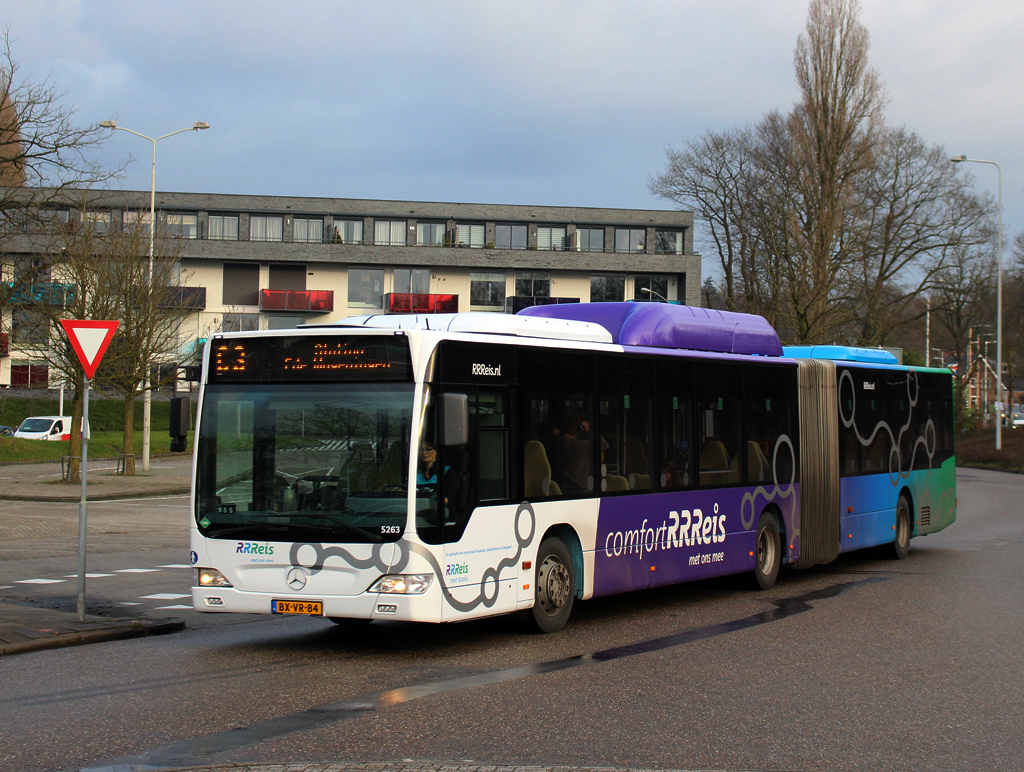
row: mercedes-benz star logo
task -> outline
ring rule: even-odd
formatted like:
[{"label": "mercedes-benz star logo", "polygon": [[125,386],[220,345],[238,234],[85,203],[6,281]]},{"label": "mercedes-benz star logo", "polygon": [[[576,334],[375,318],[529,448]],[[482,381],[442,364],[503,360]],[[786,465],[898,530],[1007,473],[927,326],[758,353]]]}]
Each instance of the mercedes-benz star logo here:
[{"label": "mercedes-benz star logo", "polygon": [[305,572],[300,568],[293,568],[287,573],[286,582],[290,589],[297,591],[302,589],[306,586],[307,578]]}]

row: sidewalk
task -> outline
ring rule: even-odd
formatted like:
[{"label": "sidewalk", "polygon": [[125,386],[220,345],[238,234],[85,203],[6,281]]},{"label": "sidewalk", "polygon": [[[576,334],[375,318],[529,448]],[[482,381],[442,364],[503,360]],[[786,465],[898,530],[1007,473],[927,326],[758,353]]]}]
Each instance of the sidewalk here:
[{"label": "sidewalk", "polygon": [[[141,456],[137,459],[136,476],[117,475],[117,459],[89,459],[87,479],[87,497],[89,501],[97,501],[187,493],[190,489],[192,457],[190,453],[152,457],[149,472],[142,472]],[[82,485],[63,482],[60,461],[0,465],[0,500],[55,502],[80,501]]]},{"label": "sidewalk", "polygon": [[[184,629],[184,623],[177,620],[158,621],[130,618],[114,618],[85,615],[85,621],[79,622],[77,614],[44,608],[0,598],[0,656],[88,643],[169,633]],[[87,477],[87,501],[99,501],[150,497],[188,493],[191,479],[191,454],[176,454],[152,458],[149,472],[142,472],[139,458],[136,476],[117,475],[115,459],[90,459]],[[62,483],[60,463],[54,462],[0,465],[0,500],[78,503],[81,496],[81,485]]]}]

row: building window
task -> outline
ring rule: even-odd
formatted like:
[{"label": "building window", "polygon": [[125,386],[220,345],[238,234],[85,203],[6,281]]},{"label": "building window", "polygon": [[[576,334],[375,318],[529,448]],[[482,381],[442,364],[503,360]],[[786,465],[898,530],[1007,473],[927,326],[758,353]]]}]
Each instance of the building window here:
[{"label": "building window", "polygon": [[591,294],[590,298],[591,302],[620,302],[624,300],[625,286],[625,277],[613,275],[593,275],[591,278]]},{"label": "building window", "polygon": [[17,285],[39,282],[51,282],[51,269],[45,258],[14,255],[13,260],[13,280]]},{"label": "building window", "polygon": [[256,306],[259,302],[259,265],[255,263],[223,263],[223,280],[222,303],[227,306]]},{"label": "building window", "polygon": [[[122,216],[122,226],[124,230],[131,233],[144,234],[148,237],[150,233],[151,214],[149,210],[130,210],[124,212]],[[97,230],[96,233],[101,233],[105,231]]]},{"label": "building window", "polygon": [[271,264],[268,271],[269,289],[274,290],[306,290],[306,266],[302,264]]},{"label": "building window", "polygon": [[583,251],[604,252],[604,228],[578,228],[576,232],[576,250]]},{"label": "building window", "polygon": [[259,329],[259,314],[255,313],[238,313],[232,312],[222,314],[222,321],[221,332],[233,332],[254,331]]},{"label": "building window", "polygon": [[667,276],[651,275],[636,275],[634,281],[634,301],[645,301],[666,302],[673,299],[669,295],[669,282]]},{"label": "building window", "polygon": [[396,268],[393,275],[394,281],[394,292],[399,293],[404,293],[425,294],[429,293],[430,281],[430,273],[429,269],[408,269]]},{"label": "building window", "polygon": [[495,247],[501,249],[527,249],[527,225],[499,224],[495,228]]},{"label": "building window", "polygon": [[323,220],[317,219],[295,218],[293,230],[293,242],[314,243],[322,243],[323,239]]},{"label": "building window", "polygon": [[684,241],[685,231],[678,231],[658,230],[655,235],[655,250],[657,254],[676,254],[680,255],[684,254]]},{"label": "building window", "polygon": [[235,215],[210,215],[208,223],[208,238],[214,240],[237,240],[239,232],[239,218]]},{"label": "building window", "polygon": [[49,325],[48,318],[42,313],[27,309],[13,309],[11,320],[12,344],[26,346],[46,346],[49,342]]},{"label": "building window", "polygon": [[267,330],[274,330],[292,329],[304,324],[306,320],[304,316],[287,315],[267,315]]},{"label": "building window", "polygon": [[166,231],[168,236],[175,238],[196,239],[198,235],[198,216],[195,214],[169,213],[166,216]]},{"label": "building window", "polygon": [[493,273],[471,272],[470,311],[483,311],[500,312],[504,311],[505,301],[506,277],[505,273]]},{"label": "building window", "polygon": [[549,250],[564,251],[566,248],[566,227],[562,227],[538,226],[537,247],[540,250]]},{"label": "building window", "polygon": [[550,274],[546,272],[517,272],[515,280],[515,295],[521,297],[550,297]]},{"label": "building window", "polygon": [[617,228],[615,231],[615,252],[624,253],[640,253],[645,251],[646,235],[646,229],[633,229]]},{"label": "building window", "polygon": [[97,235],[106,233],[110,230],[111,216],[111,212],[91,211],[87,211],[83,213],[83,224],[87,231]]},{"label": "building window", "polygon": [[340,220],[336,219],[334,222],[334,234],[333,239],[335,243],[350,244],[361,244],[363,241],[363,222],[360,220]]},{"label": "building window", "polygon": [[348,272],[348,307],[379,309],[383,307],[383,299],[384,271],[380,269],[373,269],[351,268]]},{"label": "building window", "polygon": [[473,248],[480,248],[484,247],[485,241],[485,225],[473,223],[459,223],[457,226],[457,244],[460,246],[467,246]]},{"label": "building window", "polygon": [[445,225],[441,223],[417,222],[417,245],[437,246],[442,245],[444,241],[445,231]]},{"label": "building window", "polygon": [[374,244],[379,245],[402,246],[406,245],[406,221],[402,220],[395,221],[383,220],[376,220],[374,224]]},{"label": "building window", "polygon": [[279,216],[272,216],[252,215],[250,218],[250,241],[283,241],[283,218]]}]

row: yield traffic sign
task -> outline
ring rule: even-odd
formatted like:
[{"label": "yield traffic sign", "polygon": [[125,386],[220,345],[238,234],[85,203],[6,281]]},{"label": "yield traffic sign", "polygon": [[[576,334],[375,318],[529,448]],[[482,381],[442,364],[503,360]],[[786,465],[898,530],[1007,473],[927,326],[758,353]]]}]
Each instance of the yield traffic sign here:
[{"label": "yield traffic sign", "polygon": [[62,325],[81,364],[87,379],[91,380],[94,375],[119,323],[118,321],[73,320],[59,320]]}]

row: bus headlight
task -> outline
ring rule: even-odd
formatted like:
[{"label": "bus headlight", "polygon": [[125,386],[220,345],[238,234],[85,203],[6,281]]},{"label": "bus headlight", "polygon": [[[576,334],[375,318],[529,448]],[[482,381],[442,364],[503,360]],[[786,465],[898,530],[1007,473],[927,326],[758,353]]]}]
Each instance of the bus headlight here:
[{"label": "bus headlight", "polygon": [[429,574],[410,574],[408,575],[388,575],[381,578],[369,587],[369,592],[400,594],[422,594],[426,592],[432,583],[433,575]]},{"label": "bus headlight", "polygon": [[193,586],[204,587],[231,587],[233,586],[220,571],[210,568],[195,568],[193,571]]}]

